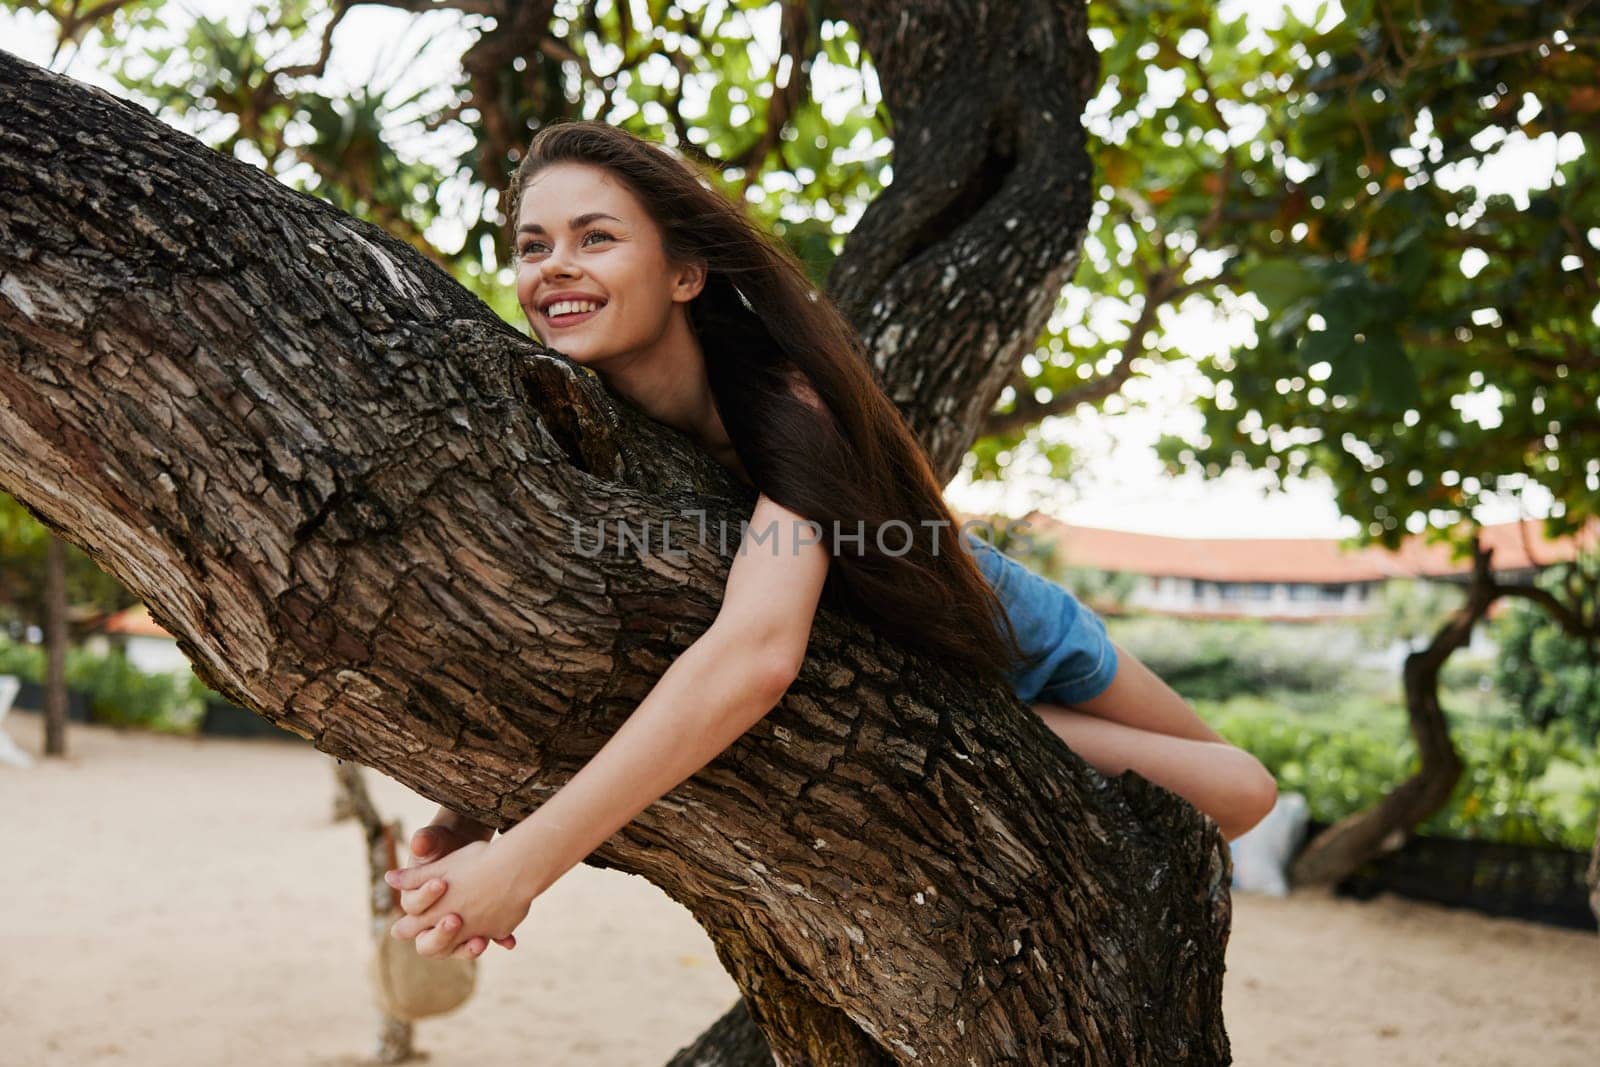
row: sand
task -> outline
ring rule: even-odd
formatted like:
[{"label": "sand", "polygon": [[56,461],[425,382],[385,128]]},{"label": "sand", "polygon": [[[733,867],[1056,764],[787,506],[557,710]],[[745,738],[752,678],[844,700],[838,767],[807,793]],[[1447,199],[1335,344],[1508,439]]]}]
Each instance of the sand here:
[{"label": "sand", "polygon": [[[332,760],[301,743],[178,738],[74,724],[66,761],[41,759],[27,771],[0,766],[0,809],[6,813],[6,861],[0,874],[0,1060],[7,1064],[346,1065],[360,1063],[373,1045],[376,1017],[365,976],[367,958],[364,850],[354,821],[332,822]],[[1594,1014],[1600,1006],[1600,940],[1593,935],[1380,896],[1364,903],[1303,890],[1283,899],[1237,893],[1223,1002],[1236,1063],[1250,1065],[1594,1064]],[[415,1040],[433,1065],[659,1066],[731,1005],[738,994],[691,914],[641,878],[580,866],[535,902],[511,952],[492,946],[480,961],[477,993],[457,1012],[418,1023]],[[374,800],[409,833],[431,816],[434,804],[369,771]],[[15,711],[4,726],[36,758],[43,747],[41,716]]]}]

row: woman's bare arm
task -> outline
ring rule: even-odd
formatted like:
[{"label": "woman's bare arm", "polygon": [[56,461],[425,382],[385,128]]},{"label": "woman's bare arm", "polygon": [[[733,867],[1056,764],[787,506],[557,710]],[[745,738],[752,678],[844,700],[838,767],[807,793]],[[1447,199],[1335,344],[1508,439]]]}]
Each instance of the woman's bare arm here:
[{"label": "woman's bare arm", "polygon": [[535,897],[641,812],[723,752],[779,701],[800,670],[830,558],[825,544],[802,544],[811,538],[802,518],[761,494],[751,520],[751,534],[774,533],[758,543],[747,534],[730,569],[723,603],[714,624],[673,662],[640,705],[586,765],[538,809],[492,844],[514,849],[526,890]]}]

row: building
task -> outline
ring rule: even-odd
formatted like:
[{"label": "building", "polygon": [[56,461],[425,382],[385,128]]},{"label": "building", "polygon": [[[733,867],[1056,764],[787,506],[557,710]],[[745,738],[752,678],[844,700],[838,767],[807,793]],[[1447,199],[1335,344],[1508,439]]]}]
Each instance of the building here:
[{"label": "building", "polygon": [[[1055,547],[1057,566],[1086,568],[1133,578],[1123,608],[1189,618],[1227,619],[1250,618],[1289,622],[1335,621],[1362,617],[1378,609],[1382,585],[1394,578],[1419,578],[1467,585],[1473,568],[1470,556],[1452,557],[1450,546],[1411,535],[1394,551],[1378,546],[1352,547],[1335,538],[1190,538],[1125,532],[1066,524],[1038,511],[1026,516],[1028,536]],[[1571,538],[1545,539],[1539,519],[1483,527],[1484,544],[1492,549],[1491,568],[1498,579],[1524,583],[1545,566],[1574,559],[1580,550],[1600,544],[1599,518]],[[1491,607],[1491,617],[1507,607],[1503,599]]]},{"label": "building", "polygon": [[[1450,546],[1408,536],[1395,551],[1378,546],[1355,547],[1337,538],[1190,538],[1126,532],[1068,524],[1034,511],[1013,527],[1033,542],[1026,547],[1049,555],[1052,572],[1102,615],[1151,614],[1194,620],[1257,620],[1276,623],[1358,623],[1385,610],[1384,585],[1395,579],[1422,579],[1465,587],[1471,576],[1470,556],[1453,556]],[[1483,527],[1484,544],[1492,549],[1491,570],[1499,580],[1524,583],[1550,564],[1568,561],[1600,544],[1599,518],[1573,536],[1557,540],[1545,539],[1539,519]],[[1413,648],[1399,637],[1386,648],[1362,655],[1363,661],[1396,670]],[[1464,652],[1473,657],[1488,657],[1496,650],[1484,627],[1475,627]],[[1499,598],[1487,610],[1490,620],[1510,609],[1510,598]],[[1081,581],[1086,571],[1095,580]]]},{"label": "building", "polygon": [[113,648],[119,648],[132,666],[147,674],[169,673],[184,678],[191,673],[189,660],[178,647],[175,639],[151,619],[144,605],[136,605],[108,617],[99,632],[84,641],[84,647],[98,655],[104,655]]}]

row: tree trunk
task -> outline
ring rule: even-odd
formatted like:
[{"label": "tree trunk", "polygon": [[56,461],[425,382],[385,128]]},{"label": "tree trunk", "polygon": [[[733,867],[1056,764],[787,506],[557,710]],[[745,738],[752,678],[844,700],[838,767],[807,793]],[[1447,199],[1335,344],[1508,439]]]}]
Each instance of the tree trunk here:
[{"label": "tree trunk", "polygon": [[65,545],[55,534],[49,534],[46,547],[46,567],[45,624],[46,676],[44,688],[44,706],[45,720],[44,755],[62,757],[66,756],[66,734],[69,696],[66,679],[66,658],[68,647]]},{"label": "tree trunk", "polygon": [[856,326],[885,385],[924,444],[942,480],[954,476],[978,429],[1044,330],[1076,263],[1095,194],[1080,114],[1098,87],[1098,56],[1087,38],[1087,13],[1083,4],[1056,0],[991,2],[844,0],[839,5],[872,59],[893,124],[893,183],[863,212],[829,278],[829,293]]},{"label": "tree trunk", "polygon": [[[353,816],[361,827],[367,855],[369,916],[373,935],[381,938],[400,914],[399,892],[388,885],[384,873],[399,866],[395,841],[400,832],[398,821],[386,823],[382,820],[361,776],[360,766],[352,761],[337,760],[332,765],[335,783],[335,822]],[[410,1021],[390,1016],[380,1006],[373,1060],[381,1064],[399,1064],[418,1058],[414,1046],[414,1026]]]},{"label": "tree trunk", "polygon": [[1408,654],[1402,669],[1410,727],[1422,762],[1417,774],[1399,785],[1372,808],[1346,816],[1324,830],[1300,851],[1291,869],[1292,884],[1335,884],[1378,855],[1400,848],[1408,834],[1447,803],[1464,768],[1453,745],[1438,697],[1439,675],[1450,654],[1470,641],[1471,633],[1498,595],[1490,568],[1492,551],[1483,549],[1481,540],[1473,541],[1474,570],[1465,600],[1424,649]]},{"label": "tree trunk", "polygon": [[[737,535],[755,496],[682,434],[642,416],[587,369],[538,349],[406,244],[213,152],[126,103],[0,54],[0,315],[0,484],[136,592],[213,688],[334,755],[372,766],[434,801],[504,829],[529,814],[589,759],[714,616],[728,572],[717,524]],[[728,750],[599,847],[587,862],[644,876],[687,907],[706,928],[777,1063],[1226,1063],[1220,1005],[1232,865],[1216,825],[1186,802],[1130,772],[1108,781],[1077,757],[1011,695],[877,637],[852,617],[820,612],[802,672],[781,703]],[[649,546],[589,553],[599,520],[649,530]]]}]

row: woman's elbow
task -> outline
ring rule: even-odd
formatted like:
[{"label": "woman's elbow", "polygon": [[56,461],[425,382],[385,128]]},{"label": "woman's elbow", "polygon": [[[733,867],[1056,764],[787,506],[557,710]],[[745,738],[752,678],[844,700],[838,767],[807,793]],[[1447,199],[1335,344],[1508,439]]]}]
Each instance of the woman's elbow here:
[{"label": "woman's elbow", "polygon": [[735,685],[758,696],[770,706],[778,701],[798,677],[805,655],[805,646],[788,636],[775,633],[763,633],[750,626],[736,628],[719,622],[707,636],[713,647],[712,656],[736,674]]},{"label": "woman's elbow", "polygon": [[780,645],[767,650],[767,654],[758,658],[759,664],[756,668],[759,676],[758,684],[762,685],[764,692],[770,695],[774,703],[784,695],[797,678],[804,661],[803,649],[799,654]]},{"label": "woman's elbow", "polygon": [[769,635],[746,635],[739,661],[747,674],[748,684],[756,690],[769,707],[780,700],[797,678],[804,660],[805,647],[786,635],[773,634]]},{"label": "woman's elbow", "polygon": [[1241,749],[1233,749],[1238,753],[1241,766],[1239,776],[1235,779],[1238,800],[1234,823],[1225,833],[1230,840],[1254,828],[1272,812],[1278,799],[1278,789],[1275,777],[1257,758]]}]

